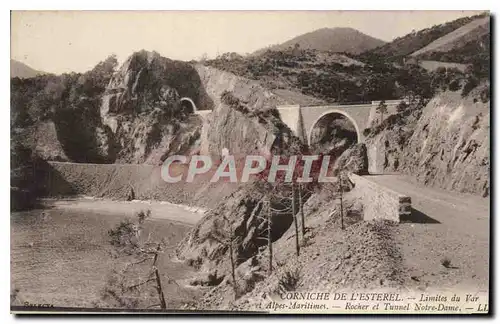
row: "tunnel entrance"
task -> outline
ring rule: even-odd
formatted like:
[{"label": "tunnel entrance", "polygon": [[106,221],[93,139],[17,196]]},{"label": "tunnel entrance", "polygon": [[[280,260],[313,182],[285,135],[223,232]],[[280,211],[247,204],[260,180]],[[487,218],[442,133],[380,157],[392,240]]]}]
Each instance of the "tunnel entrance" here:
[{"label": "tunnel entrance", "polygon": [[354,120],[353,120],[348,116],[340,112],[329,112],[319,117],[310,129],[308,142],[311,151],[317,154],[321,153],[339,157],[346,149],[360,142],[360,137],[359,130]]},{"label": "tunnel entrance", "polygon": [[185,98],[181,98],[180,101],[182,111],[186,113],[187,114],[193,114],[197,112],[196,106],[192,99],[191,99],[187,97],[183,97]]}]

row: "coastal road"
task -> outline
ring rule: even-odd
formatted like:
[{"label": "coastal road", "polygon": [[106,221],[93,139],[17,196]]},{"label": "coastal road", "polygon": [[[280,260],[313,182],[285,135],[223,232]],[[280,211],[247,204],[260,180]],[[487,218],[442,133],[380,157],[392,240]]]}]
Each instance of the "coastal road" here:
[{"label": "coastal road", "polygon": [[365,177],[383,186],[391,189],[400,193],[411,197],[412,201],[412,207],[419,212],[430,218],[429,222],[436,221],[449,227],[452,227],[458,231],[469,232],[477,230],[477,234],[487,238],[489,234],[489,214],[490,212],[489,199],[474,195],[454,192],[444,190],[425,186],[410,177],[402,175],[390,174],[392,175],[372,175]]},{"label": "coastal road", "polygon": [[[407,223],[401,223],[396,229],[396,239],[403,255],[404,263],[414,278],[411,282],[418,285],[440,289],[444,287],[471,289],[487,289],[489,280],[490,216],[490,199],[468,194],[447,191],[442,189],[427,187],[408,176],[391,174],[392,175],[374,175],[366,177],[381,185],[411,197],[413,210],[412,219]],[[452,266],[446,269],[442,264],[443,259],[449,259]]]}]

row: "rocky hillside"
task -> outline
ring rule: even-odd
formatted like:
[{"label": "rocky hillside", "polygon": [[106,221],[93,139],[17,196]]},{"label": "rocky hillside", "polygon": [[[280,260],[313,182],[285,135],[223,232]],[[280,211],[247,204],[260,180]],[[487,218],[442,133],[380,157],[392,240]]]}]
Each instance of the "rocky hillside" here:
[{"label": "rocky hillside", "polygon": [[426,184],[452,190],[488,196],[490,189],[490,110],[489,95],[484,94],[488,91],[489,84],[482,84],[470,92],[468,96],[462,97],[459,92],[447,91],[438,95],[423,106],[413,106],[404,111],[387,119],[383,124],[371,129],[367,142],[369,163],[372,173],[391,172],[400,172],[413,175],[420,181]]},{"label": "rocky hillside", "polygon": [[319,100],[300,94],[278,94],[265,88],[258,82],[239,77],[233,74],[221,71],[211,67],[197,65],[196,68],[201,78],[207,93],[213,100],[214,106],[211,116],[205,120],[202,132],[200,151],[203,154],[208,154],[217,159],[219,158],[223,148],[227,148],[232,154],[242,157],[248,154],[268,155],[272,150],[274,145],[280,143],[281,149],[285,149],[291,142],[294,136],[288,127],[280,119],[276,106],[299,103],[315,103]]},{"label": "rocky hillside", "polygon": [[[276,137],[287,132],[273,109],[278,104],[317,103],[322,101],[298,93],[288,92],[277,94],[264,88],[257,82],[209,67],[167,59],[154,52],[141,51],[130,56],[121,67],[116,68],[116,60],[112,57],[102,62],[92,70],[83,74],[50,75],[27,79],[12,78],[11,120],[13,137],[44,159],[64,161],[106,163],[136,163],[159,164],[170,154],[194,154],[201,150],[219,153],[224,146],[233,151],[244,153],[269,151]],[[213,116],[209,118],[193,115],[193,110],[213,110]],[[236,102],[221,99],[225,93],[235,98]],[[189,106],[182,98],[190,98],[196,107]],[[258,113],[266,111],[264,115]]]},{"label": "rocky hillside", "polygon": [[486,13],[477,16],[460,18],[455,20],[410,33],[404,36],[396,38],[392,41],[374,49],[362,53],[358,58],[363,61],[371,61],[377,58],[382,58],[392,60],[398,60],[415,52],[425,47],[440,38],[456,30],[461,27],[466,25],[477,19],[481,19],[489,15]]},{"label": "rocky hillside", "polygon": [[[268,230],[266,197],[256,184],[242,188],[212,210],[199,222],[178,247],[177,256],[198,270],[197,276],[189,280],[189,284],[205,289],[206,294],[196,305],[196,309],[227,309],[258,310],[259,304],[266,303],[280,292],[289,291],[335,291],[348,288],[385,289],[401,285],[404,281],[401,256],[393,244],[393,230],[391,224],[360,222],[362,210],[356,189],[344,195],[344,230],[341,229],[340,209],[337,190],[338,183],[326,185],[307,195],[304,203],[305,229],[304,236],[300,229],[302,224],[299,217],[299,240],[295,240],[296,227],[292,225],[291,212],[273,212],[270,231],[273,244],[272,273],[269,265]],[[279,205],[278,195],[270,194],[273,209],[287,210],[284,205]],[[230,257],[229,238],[233,243],[233,262]],[[348,191],[353,188],[344,183],[344,190]],[[231,267],[234,263],[234,281]]]},{"label": "rocky hillside", "polygon": [[300,48],[320,51],[341,52],[356,54],[370,50],[377,47],[381,46],[386,43],[379,39],[367,35],[353,28],[323,28],[296,37],[281,44],[275,45],[258,51],[254,54],[259,54],[267,50],[277,51],[286,49],[290,47],[294,48],[297,44]]},{"label": "rocky hillside", "polygon": [[101,152],[97,134],[107,135],[107,130],[103,127],[99,115],[99,108],[102,94],[113,72],[116,62],[115,58],[110,58],[97,65],[94,69],[83,74],[43,75],[28,79],[11,78],[11,134],[13,139],[21,143],[43,159],[85,161],[103,162],[107,160],[106,154]]},{"label": "rocky hillside", "polygon": [[430,52],[445,52],[462,47],[468,43],[484,36],[490,34],[490,17],[488,16],[473,20],[473,21],[437,39],[431,43],[415,52],[410,55],[413,56],[418,56]]},{"label": "rocky hillside", "polygon": [[189,117],[192,112],[184,108],[181,104],[181,97],[189,97],[200,110],[210,105],[206,101],[200,78],[193,67],[186,63],[167,59],[154,52],[141,51],[129,57],[111,79],[103,95],[99,111],[102,123],[108,127],[113,140],[116,152],[115,161],[123,163],[141,163],[158,164],[170,154],[178,153],[183,154],[189,153],[189,145],[194,143],[199,138],[202,120],[194,116]]},{"label": "rocky hillside", "polygon": [[[213,60],[208,60],[203,64],[253,80],[257,80],[264,86],[272,91],[289,91],[313,97],[330,103],[335,102],[347,103],[351,102],[365,102],[382,98],[393,99],[400,97],[407,87],[404,78],[409,68],[405,67],[401,68],[396,67],[391,63],[383,60],[368,64],[362,62],[344,54],[297,48],[290,48],[278,51],[268,50],[259,55],[244,57],[227,53],[220,56]],[[418,71],[423,77],[431,78],[425,71]]]}]

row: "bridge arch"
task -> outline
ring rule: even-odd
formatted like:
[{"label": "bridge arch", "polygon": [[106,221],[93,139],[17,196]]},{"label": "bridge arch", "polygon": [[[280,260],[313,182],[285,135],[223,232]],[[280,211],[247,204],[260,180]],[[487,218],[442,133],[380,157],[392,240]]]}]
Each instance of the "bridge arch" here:
[{"label": "bridge arch", "polygon": [[187,102],[191,107],[193,115],[194,114],[198,113],[196,112],[198,111],[194,102],[191,98],[187,97],[184,97],[180,99],[181,105],[182,103],[183,102]]},{"label": "bridge arch", "polygon": [[323,113],[313,122],[308,130],[307,135],[307,143],[310,147],[312,138],[313,130],[320,120],[325,117],[329,115],[340,115],[347,118],[353,125],[355,129],[357,138],[357,143],[361,143],[361,134],[360,129],[357,123],[353,117],[352,117],[347,113],[341,110],[336,109],[332,109]]}]

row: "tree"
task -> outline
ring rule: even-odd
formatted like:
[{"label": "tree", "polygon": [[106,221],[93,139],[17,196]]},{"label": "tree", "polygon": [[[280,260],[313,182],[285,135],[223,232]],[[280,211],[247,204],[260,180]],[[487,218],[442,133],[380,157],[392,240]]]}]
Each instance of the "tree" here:
[{"label": "tree", "polygon": [[[221,215],[222,217],[222,222],[215,221],[213,224],[213,229],[209,232],[210,238],[223,245],[229,248],[229,258],[231,269],[232,284],[234,295],[234,300],[239,296],[238,287],[236,279],[236,265],[234,257],[233,244],[235,237],[233,228],[232,223],[225,215]],[[230,196],[233,197],[233,195]]]},{"label": "tree", "polygon": [[403,99],[397,106],[396,108],[398,113],[404,112],[408,107],[408,105]]},{"label": "tree", "polygon": [[341,229],[344,230],[344,219],[343,200],[343,193],[342,178],[342,174],[340,171],[339,176],[339,191],[340,207],[341,225]]},{"label": "tree", "polygon": [[272,226],[272,214],[271,205],[269,201],[267,201],[267,241],[269,253],[269,267],[268,271],[270,275],[272,272],[273,267],[273,263],[272,234],[271,230]]},{"label": "tree", "polygon": [[382,100],[377,107],[376,110],[380,115],[381,116],[380,121],[382,124],[383,120],[383,116],[388,112],[386,102],[385,104],[385,100]]},{"label": "tree", "polygon": [[296,195],[294,182],[292,180],[291,187],[291,191],[292,199],[291,203],[292,207],[292,213],[295,230],[296,252],[296,255],[299,256],[300,254],[299,234],[297,218],[296,207]]},{"label": "tree", "polygon": [[205,53],[203,53],[200,57],[198,61],[203,64],[208,60],[208,55],[205,51]]},{"label": "tree", "polygon": [[304,206],[303,193],[304,195],[303,188],[304,188],[301,182],[298,185],[299,205],[299,210],[301,218],[301,226],[302,236],[304,240],[305,234],[305,220],[303,208]]},{"label": "tree", "polygon": [[[115,257],[120,258],[126,258],[130,260],[123,269],[113,271],[108,280],[103,293],[103,300],[122,307],[131,308],[144,308],[159,307],[164,310],[167,308],[162,284],[161,275],[158,266],[159,255],[166,249],[164,238],[158,242],[151,240],[151,234],[145,241],[142,235],[144,222],[152,215],[149,210],[145,212],[142,211],[137,214],[137,223],[127,220],[120,222],[115,228],[108,231],[109,242],[114,248]],[[150,305],[141,304],[141,301],[148,301],[151,295],[150,287],[153,286],[158,298],[159,303]],[[143,273],[144,265],[150,262],[152,262],[145,276]],[[169,282],[176,282],[168,278]]]}]

